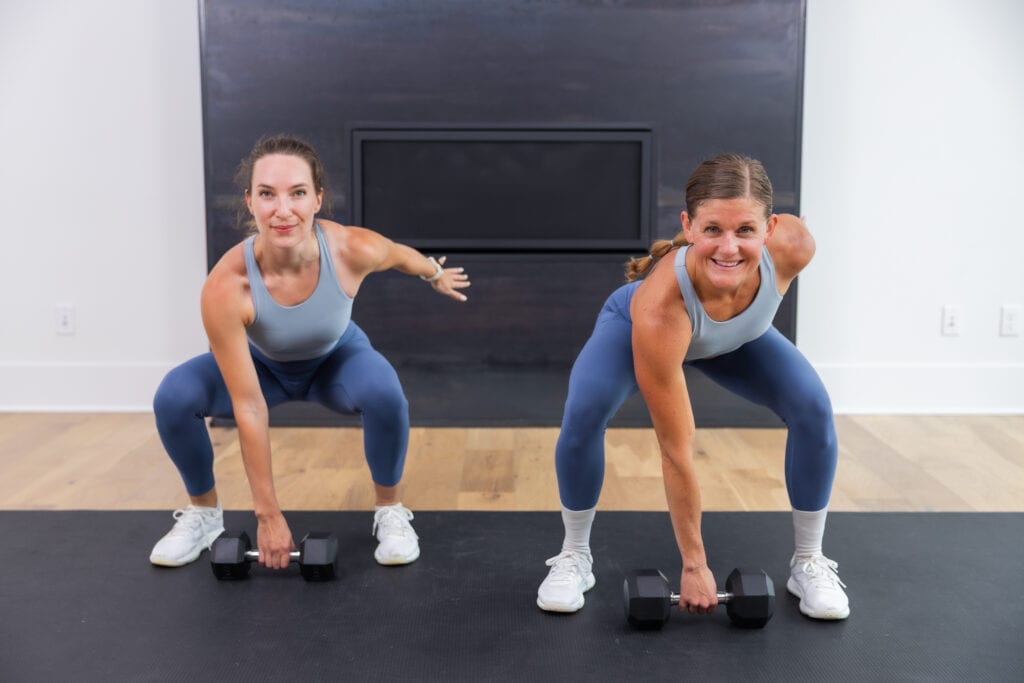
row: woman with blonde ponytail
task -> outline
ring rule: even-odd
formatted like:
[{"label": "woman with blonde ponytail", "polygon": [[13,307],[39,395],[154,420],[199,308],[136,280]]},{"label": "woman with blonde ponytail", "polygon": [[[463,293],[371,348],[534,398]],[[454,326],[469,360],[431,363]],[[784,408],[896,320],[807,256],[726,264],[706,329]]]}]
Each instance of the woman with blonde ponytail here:
[{"label": "woman with blonde ponytail", "polygon": [[694,367],[727,389],[776,413],[788,427],[785,474],[794,523],[795,549],[789,564],[788,591],[798,598],[800,612],[815,619],[845,619],[849,614],[849,602],[837,573],[838,564],[823,555],[822,547],[827,509],[838,456],[830,399],[818,375],[796,347],[771,325],[784,293],[813,256],[815,244],[802,218],[772,214],[772,187],[760,161],[727,153],[701,162],[686,184],[686,210],[681,213],[682,231],[673,239],[654,242],[647,256],[626,263],[626,283],[607,299],[593,331],[574,364],[555,458],[565,535],[561,552],[547,561],[550,571],[538,589],[537,606],[548,611],[575,612],[584,606],[584,595],[596,582],[589,540],[604,475],[604,430],[625,399],[639,391],[647,404],[660,447],[667,502],[682,562],[679,609],[699,614],[712,613],[718,604],[716,582],[709,566],[702,538],[700,493],[693,464],[695,424],[682,367]]}]

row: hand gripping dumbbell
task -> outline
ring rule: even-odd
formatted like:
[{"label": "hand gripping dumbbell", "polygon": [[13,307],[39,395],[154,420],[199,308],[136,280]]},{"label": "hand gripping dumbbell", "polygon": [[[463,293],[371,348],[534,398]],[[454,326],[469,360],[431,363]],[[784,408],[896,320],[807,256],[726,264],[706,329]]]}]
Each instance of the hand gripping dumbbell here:
[{"label": "hand gripping dumbbell", "polygon": [[[253,549],[249,536],[244,532],[225,532],[214,541],[211,548],[211,564],[214,575],[221,580],[244,579],[248,574],[250,563],[259,560],[259,552]],[[298,562],[303,579],[309,581],[323,581],[333,579],[335,575],[334,566],[338,548],[338,541],[333,535],[321,532],[311,532],[302,539],[299,551],[289,552],[290,562]]]},{"label": "hand gripping dumbbell", "polygon": [[[727,578],[726,591],[717,593],[718,602],[727,604],[727,614],[735,625],[745,628],[763,628],[773,615],[775,596],[773,580],[763,571],[758,569],[734,569]],[[645,629],[660,629],[668,620],[672,606],[680,604],[680,596],[670,591],[667,578],[658,569],[645,569],[632,572],[624,581],[625,612],[627,620],[632,626]]]}]

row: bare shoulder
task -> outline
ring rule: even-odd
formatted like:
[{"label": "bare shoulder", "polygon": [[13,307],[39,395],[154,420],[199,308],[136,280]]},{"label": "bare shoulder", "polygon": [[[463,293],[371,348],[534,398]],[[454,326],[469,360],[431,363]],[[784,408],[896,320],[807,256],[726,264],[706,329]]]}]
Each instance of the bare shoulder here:
[{"label": "bare shoulder", "polygon": [[768,249],[776,268],[780,288],[787,287],[790,281],[797,276],[812,259],[816,248],[814,239],[804,220],[792,214],[779,214],[777,224],[767,243]]},{"label": "bare shoulder", "polygon": [[676,278],[673,264],[676,251],[662,259],[635,292],[631,304],[633,360],[638,384],[657,426],[676,425],[675,411],[688,402],[682,368],[692,335],[692,328]]},{"label": "bare shoulder", "polygon": [[320,225],[325,234],[334,239],[340,240],[344,237],[346,230],[350,229],[349,227],[341,224],[334,221],[317,218],[316,223]]},{"label": "bare shoulder", "polygon": [[202,306],[204,321],[209,318],[232,319],[236,311],[240,316],[246,309],[245,303],[248,299],[248,278],[244,258],[243,243],[239,243],[227,251],[210,271],[202,289]]},{"label": "bare shoulder", "polygon": [[239,243],[225,252],[211,270],[207,277],[206,286],[221,287],[228,285],[238,278],[247,276],[244,255],[244,243]]},{"label": "bare shoulder", "polygon": [[677,251],[672,251],[656,263],[651,271],[637,289],[631,302],[630,311],[633,323],[647,329],[670,329],[689,332],[689,320],[676,276],[674,266]]},{"label": "bare shoulder", "polygon": [[362,227],[342,225],[333,221],[319,220],[321,227],[324,231],[336,255],[355,272],[368,272],[374,270],[379,263],[386,257],[389,249],[390,241],[382,235],[374,231]]}]

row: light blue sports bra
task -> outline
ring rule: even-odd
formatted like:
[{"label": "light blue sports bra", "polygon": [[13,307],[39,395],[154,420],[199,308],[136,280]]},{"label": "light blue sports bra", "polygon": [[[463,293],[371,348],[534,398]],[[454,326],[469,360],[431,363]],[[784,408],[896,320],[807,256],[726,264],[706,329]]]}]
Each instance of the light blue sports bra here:
[{"label": "light blue sports bra", "polygon": [[319,275],[316,289],[305,301],[293,306],[283,306],[274,301],[264,284],[254,253],[254,235],[244,242],[244,256],[255,313],[254,321],[247,329],[248,338],[255,347],[270,359],[281,361],[307,360],[324,355],[333,349],[350,323],[353,301],[340,287],[327,241],[318,223],[314,227],[320,250]]},{"label": "light blue sports bra", "polygon": [[689,247],[679,248],[674,263],[677,279],[692,326],[692,338],[685,357],[686,361],[715,357],[735,350],[744,344],[758,338],[768,330],[783,298],[778,292],[774,265],[766,245],[763,249],[759,268],[760,284],[758,291],[750,305],[737,315],[727,321],[719,322],[709,318],[694,289],[685,264],[686,253]]}]

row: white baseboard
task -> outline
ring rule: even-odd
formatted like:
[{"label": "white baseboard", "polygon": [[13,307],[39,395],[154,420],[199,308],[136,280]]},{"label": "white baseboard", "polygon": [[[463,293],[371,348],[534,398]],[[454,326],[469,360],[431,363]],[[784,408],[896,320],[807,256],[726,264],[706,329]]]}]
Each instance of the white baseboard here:
[{"label": "white baseboard", "polygon": [[979,364],[949,365],[865,364],[820,364],[815,366],[830,394],[835,414],[1024,414],[1024,364]]},{"label": "white baseboard", "polygon": [[[816,367],[830,393],[835,414],[1024,414],[1024,364],[903,365],[899,364],[823,364]],[[0,364],[0,412],[145,412],[152,410],[152,398],[159,383],[175,363],[24,363],[20,364]]]}]

